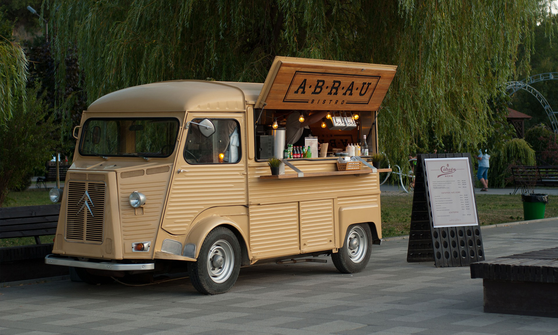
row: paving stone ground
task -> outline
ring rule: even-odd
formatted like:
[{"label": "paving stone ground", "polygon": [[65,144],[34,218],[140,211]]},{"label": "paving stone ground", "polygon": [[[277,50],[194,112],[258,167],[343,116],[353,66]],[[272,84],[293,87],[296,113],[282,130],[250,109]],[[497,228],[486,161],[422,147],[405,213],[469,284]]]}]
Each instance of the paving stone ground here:
[{"label": "paving stone ground", "polygon": [[[95,286],[73,282],[64,276],[45,280],[5,283],[0,288],[0,335],[101,334],[159,335],[184,334],[299,334],[303,335],[330,334],[358,335],[362,334],[393,335],[412,334],[445,335],[530,334],[558,334],[558,319],[551,318],[483,313],[482,279],[471,279],[469,267],[436,268],[433,262],[407,263],[406,258],[408,240],[403,238],[387,239],[381,246],[374,246],[372,259],[364,272],[350,275],[337,273],[329,257],[327,263],[267,264],[242,269],[237,283],[231,291],[223,295],[207,296],[197,294],[186,277],[150,286],[127,286],[117,283]],[[554,247],[558,241],[558,218],[483,228],[482,232],[486,259]]]}]

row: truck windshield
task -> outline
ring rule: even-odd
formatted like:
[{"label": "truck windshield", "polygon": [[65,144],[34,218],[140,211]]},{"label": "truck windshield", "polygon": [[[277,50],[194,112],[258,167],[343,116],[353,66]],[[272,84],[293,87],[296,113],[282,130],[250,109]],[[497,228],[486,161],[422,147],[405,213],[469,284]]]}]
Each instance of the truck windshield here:
[{"label": "truck windshield", "polygon": [[86,121],[83,127],[79,150],[81,155],[90,156],[116,156],[161,157],[168,157],[174,152],[179,126],[179,121],[174,118],[93,118]]}]

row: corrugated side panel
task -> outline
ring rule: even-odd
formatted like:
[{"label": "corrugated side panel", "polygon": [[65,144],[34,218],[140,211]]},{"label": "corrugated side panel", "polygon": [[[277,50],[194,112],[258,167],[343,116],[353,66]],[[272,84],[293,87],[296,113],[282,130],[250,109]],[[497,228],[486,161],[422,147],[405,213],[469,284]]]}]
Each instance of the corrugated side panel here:
[{"label": "corrugated side panel", "polygon": [[320,200],[316,201],[312,201],[300,202],[301,249],[303,253],[330,249],[334,247],[334,227],[333,204],[333,200]]},{"label": "corrugated side panel", "polygon": [[235,205],[246,205],[246,178],[244,174],[245,170],[243,164],[217,164],[213,165],[188,165],[182,168],[188,171],[175,176],[163,224],[164,229],[173,234],[186,234],[193,219],[203,210],[211,207]]},{"label": "corrugated side panel", "polygon": [[339,207],[363,206],[366,205],[375,204],[379,203],[380,199],[380,195],[371,195],[367,196],[358,196],[339,197],[338,199],[338,203]]},{"label": "corrugated side panel", "polygon": [[[160,222],[162,210],[169,180],[170,172],[166,172],[137,177],[123,178],[119,178],[120,211],[122,232],[122,237],[125,242],[134,242],[153,241],[155,237]],[[134,190],[143,193],[146,197],[146,203],[143,208],[135,209],[129,205],[129,196]],[[126,243],[127,247],[130,244]]]},{"label": "corrugated side panel", "polygon": [[299,244],[298,211],[298,202],[291,203],[256,206],[250,206],[250,246],[253,256],[260,259],[298,254],[300,249]]},{"label": "corrugated side panel", "polygon": [[[380,193],[377,173],[358,175],[330,176],[273,180],[260,180],[259,175],[270,175],[269,167],[263,166],[251,166],[249,169],[249,177],[248,181],[250,198],[250,204],[258,204],[313,200],[324,199],[334,199],[345,196],[368,196]],[[298,164],[294,161],[294,165],[304,172],[315,172],[336,171],[336,166],[335,162],[327,161],[323,163],[305,164]],[[294,173],[287,167],[286,167],[287,173]]]}]

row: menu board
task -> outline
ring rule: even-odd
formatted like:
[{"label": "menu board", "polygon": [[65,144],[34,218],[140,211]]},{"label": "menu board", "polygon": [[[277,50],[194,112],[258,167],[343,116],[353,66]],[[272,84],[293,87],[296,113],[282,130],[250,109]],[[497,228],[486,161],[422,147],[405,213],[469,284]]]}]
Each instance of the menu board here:
[{"label": "menu board", "polygon": [[424,159],[427,182],[430,199],[432,218],[432,223],[434,228],[478,225],[478,220],[474,195],[469,159],[468,157],[458,157],[456,158],[428,158]]}]

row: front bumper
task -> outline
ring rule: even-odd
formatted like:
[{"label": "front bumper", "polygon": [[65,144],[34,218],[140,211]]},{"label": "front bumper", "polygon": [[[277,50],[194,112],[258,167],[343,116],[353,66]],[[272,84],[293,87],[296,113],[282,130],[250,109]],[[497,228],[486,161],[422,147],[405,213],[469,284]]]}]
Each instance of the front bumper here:
[{"label": "front bumper", "polygon": [[54,265],[73,267],[92,269],[100,270],[115,271],[151,271],[155,269],[155,262],[141,263],[137,263],[129,264],[109,262],[99,262],[83,261],[62,257],[52,254],[45,256],[45,264]]}]

